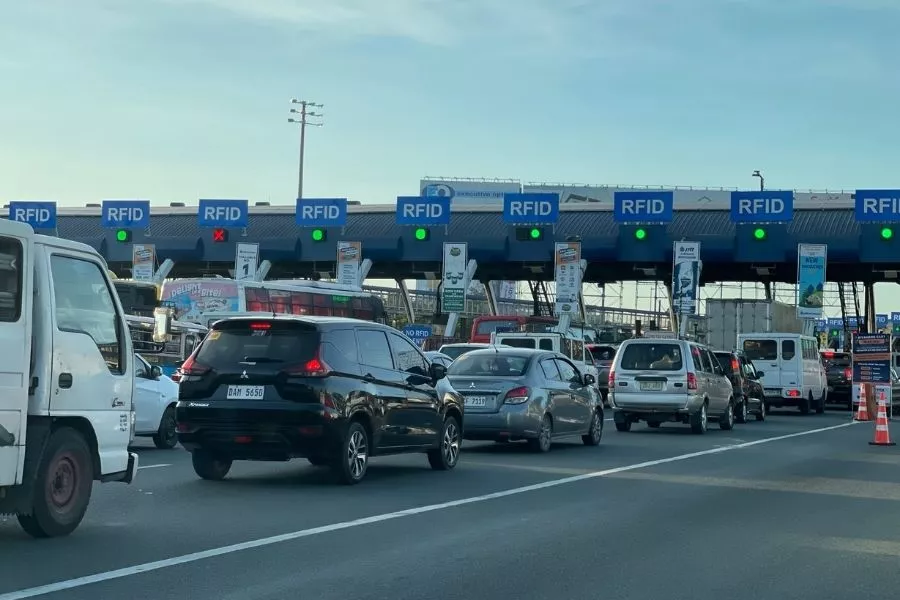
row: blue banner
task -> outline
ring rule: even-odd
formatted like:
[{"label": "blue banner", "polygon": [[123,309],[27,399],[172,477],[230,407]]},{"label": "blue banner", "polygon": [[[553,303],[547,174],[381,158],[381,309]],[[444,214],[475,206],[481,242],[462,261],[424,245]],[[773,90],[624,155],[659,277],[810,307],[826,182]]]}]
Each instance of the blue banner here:
[{"label": "blue banner", "polygon": [[828,318],[828,326],[832,328],[842,328],[843,326],[843,320],[840,318]]},{"label": "blue banner", "polygon": [[103,228],[148,228],[150,223],[150,202],[146,200],[103,200],[101,211],[101,219]]},{"label": "blue banner", "polygon": [[348,203],[346,198],[336,198],[334,199],[297,199],[296,204],[296,211],[295,220],[297,225],[303,227],[342,227],[346,225],[347,219],[347,209]]},{"label": "blue banner", "polygon": [[879,329],[887,327],[889,323],[889,314],[876,314],[876,328],[880,328]]},{"label": "blue banner", "polygon": [[55,202],[28,202],[14,201],[9,203],[9,220],[26,223],[34,229],[56,229],[57,225],[57,207]]},{"label": "blue banner", "polygon": [[508,193],[504,195],[503,212],[503,221],[508,224],[555,224],[559,217],[559,193]]},{"label": "blue banner", "polygon": [[247,227],[249,220],[249,204],[247,200],[227,199],[199,199],[198,224],[201,227]]},{"label": "blue banner", "polygon": [[667,223],[673,220],[674,192],[670,191],[616,191],[614,195],[614,222],[621,223],[646,222],[651,223]]},{"label": "blue banner", "polygon": [[855,217],[857,222],[881,222],[900,221],[900,190],[855,190]]},{"label": "blue banner", "polygon": [[890,368],[891,364],[891,334],[854,334],[852,343],[853,383],[891,384]]},{"label": "blue banner", "polygon": [[396,224],[401,225],[415,225],[419,226],[430,225],[450,225],[450,205],[451,201],[449,197],[431,196],[412,196],[404,197],[397,197],[396,212]]},{"label": "blue banner", "polygon": [[815,244],[798,244],[798,274],[796,303],[798,318],[805,319],[817,319],[822,317],[824,304],[824,289],[826,281],[827,246]]},{"label": "blue banner", "polygon": [[900,312],[891,312],[890,319],[892,323],[896,325],[900,323]]},{"label": "blue banner", "polygon": [[736,191],[731,193],[731,221],[737,223],[780,222],[790,222],[793,216],[794,191],[773,190],[771,191]]},{"label": "blue banner", "polygon": [[427,325],[411,324],[403,327],[403,333],[417,344],[417,345],[422,346],[425,342],[432,334],[432,325]]}]

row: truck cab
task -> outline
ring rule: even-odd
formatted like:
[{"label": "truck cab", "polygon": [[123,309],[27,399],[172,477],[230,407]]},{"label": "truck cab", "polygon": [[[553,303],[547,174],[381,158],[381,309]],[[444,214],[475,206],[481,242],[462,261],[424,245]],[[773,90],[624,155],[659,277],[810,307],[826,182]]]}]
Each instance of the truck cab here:
[{"label": "truck cab", "polygon": [[94,481],[132,482],[138,466],[137,455],[127,450],[134,434],[134,360],[132,344],[121,306],[102,257],[88,245],[37,234],[26,224],[0,218],[0,342],[5,351],[0,377],[0,513],[15,513],[22,527],[34,537],[51,537],[70,534],[82,521],[89,503]]}]

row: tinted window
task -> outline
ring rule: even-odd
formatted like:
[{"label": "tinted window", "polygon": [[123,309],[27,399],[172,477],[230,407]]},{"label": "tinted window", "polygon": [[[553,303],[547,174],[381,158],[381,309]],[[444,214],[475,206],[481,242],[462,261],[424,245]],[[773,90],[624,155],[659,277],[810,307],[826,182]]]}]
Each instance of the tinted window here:
[{"label": "tinted window", "polygon": [[461,376],[511,376],[516,377],[524,375],[528,364],[528,357],[518,356],[493,352],[469,354],[464,355],[455,361],[448,371],[448,375]]},{"label": "tinted window", "polygon": [[743,342],[743,350],[749,360],[773,361],[778,359],[778,346],[776,341],[763,339],[759,340],[752,340],[748,339]]},{"label": "tinted window", "polygon": [[567,361],[559,359],[555,359],[555,362],[560,372],[561,379],[566,382],[577,383],[581,383],[581,378],[575,367]]},{"label": "tinted window", "polygon": [[652,370],[677,371],[683,369],[683,360],[680,345],[669,342],[661,342],[657,343],[635,343],[626,345],[620,363],[620,367],[625,370]]},{"label": "tinted window", "polygon": [[846,368],[851,366],[851,359],[849,354],[843,353],[835,353],[831,355],[827,354],[823,354],[823,361],[827,369],[828,368]]},{"label": "tinted window", "polygon": [[104,273],[100,266],[92,262],[53,254],[51,258],[51,269],[56,307],[56,317],[57,327],[62,331],[86,334],[92,338],[111,372],[121,374],[124,368],[119,323],[113,298]]},{"label": "tinted window", "polygon": [[782,340],[782,358],[785,360],[791,360],[795,357],[796,351],[795,346],[795,342],[792,340]]},{"label": "tinted window", "polygon": [[554,360],[550,359],[540,361],[540,368],[545,378],[552,381],[561,381],[561,376]]},{"label": "tinted window", "polygon": [[22,246],[18,240],[7,238],[0,238],[0,322],[17,322],[21,314],[21,305],[22,273],[21,269],[22,259]]},{"label": "tinted window", "polygon": [[594,361],[612,361],[615,355],[615,348],[611,346],[591,346],[589,349]]},{"label": "tinted window", "polygon": [[539,349],[549,351],[553,351],[553,340],[544,338],[539,341]]},{"label": "tinted window", "polygon": [[725,352],[717,352],[713,354],[717,360],[719,364],[724,370],[728,374],[733,374],[734,372],[732,368],[732,354]]},{"label": "tinted window", "polygon": [[351,329],[342,329],[338,330],[329,330],[323,340],[324,361],[331,367],[338,371],[346,373],[353,373],[357,372],[356,364],[358,364],[357,351],[357,341],[355,332]]},{"label": "tinted window", "polygon": [[278,371],[290,365],[303,364],[315,357],[319,346],[320,336],[317,330],[308,324],[285,321],[266,321],[233,320],[221,322],[211,331],[199,348],[196,358],[197,362],[220,371],[232,371],[241,368],[240,362],[251,362],[260,365],[272,364]]},{"label": "tinted window", "polygon": [[416,347],[408,341],[396,335],[389,335],[391,349],[393,354],[395,367],[397,370],[424,375],[428,373],[428,369],[426,360]]},{"label": "tinted window", "polygon": [[386,369],[394,369],[393,361],[391,356],[391,352],[387,337],[383,331],[364,329],[357,330],[358,350],[358,359],[360,364]]},{"label": "tinted window", "polygon": [[156,287],[151,285],[140,285],[133,282],[121,281],[114,281],[113,283],[125,312],[129,314],[140,316],[153,316],[153,311],[159,304],[157,297],[158,293]]}]

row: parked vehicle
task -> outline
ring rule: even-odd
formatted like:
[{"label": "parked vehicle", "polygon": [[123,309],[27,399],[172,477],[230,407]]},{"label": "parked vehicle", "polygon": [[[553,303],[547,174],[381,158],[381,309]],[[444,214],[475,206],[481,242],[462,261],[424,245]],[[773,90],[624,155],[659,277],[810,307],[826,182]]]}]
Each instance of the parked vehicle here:
[{"label": "parked vehicle", "polygon": [[697,343],[684,340],[635,338],[624,342],[618,349],[609,377],[610,400],[617,431],[628,432],[634,422],[645,421],[649,427],[655,428],[668,421],[689,423],[695,435],[706,433],[709,419],[717,420],[722,430],[732,430],[735,420],[735,400],[732,387],[718,361],[708,348]]},{"label": "parked vehicle", "polygon": [[751,414],[755,415],[757,421],[764,421],[766,417],[765,397],[761,379],[763,373],[755,370],[753,363],[741,352],[736,351],[732,352],[714,352],[727,377],[732,384],[734,396],[739,403],[736,412],[736,422],[745,424]]},{"label": "parked vehicle", "polygon": [[616,354],[617,347],[613,345],[601,344],[588,344],[586,347],[592,357],[594,365],[597,370],[597,386],[602,396],[604,404],[608,406],[609,384],[608,386],[609,372]]},{"label": "parked vehicle", "polygon": [[353,319],[328,317],[271,316],[267,318],[240,317],[216,322],[195,353],[183,364],[176,415],[179,441],[192,455],[194,470],[203,479],[218,480],[225,478],[235,460],[284,461],[303,456],[316,466],[329,466],[343,483],[354,484],[364,479],[371,456],[423,451],[434,470],[451,470],[458,464],[463,418],[462,398],[449,384],[444,366],[429,362],[414,344],[390,326]]},{"label": "parked vehicle", "polygon": [[584,444],[594,446],[600,443],[603,425],[603,408],[592,388],[596,384],[592,375],[582,374],[570,360],[560,354],[548,351],[512,348],[471,351],[457,359],[448,371],[449,382],[465,399],[466,422],[464,438],[470,440],[492,440],[503,442],[526,440],[533,451],[548,452],[554,439],[580,435]]},{"label": "parked vehicle", "polygon": [[177,444],[175,409],[178,398],[178,384],[162,372],[159,366],[149,364],[142,356],[135,354],[135,436],[140,437],[151,437],[158,449],[173,449]]},{"label": "parked vehicle", "polygon": [[817,415],[824,413],[827,396],[827,380],[816,338],[793,333],[749,333],[738,335],[739,346],[757,369],[764,372],[762,379],[768,411],[773,407],[797,407],[803,415],[814,409]]},{"label": "parked vehicle", "polygon": [[453,359],[449,356],[441,353],[437,351],[427,351],[423,353],[429,361],[433,363],[435,362],[447,368],[453,363]]}]

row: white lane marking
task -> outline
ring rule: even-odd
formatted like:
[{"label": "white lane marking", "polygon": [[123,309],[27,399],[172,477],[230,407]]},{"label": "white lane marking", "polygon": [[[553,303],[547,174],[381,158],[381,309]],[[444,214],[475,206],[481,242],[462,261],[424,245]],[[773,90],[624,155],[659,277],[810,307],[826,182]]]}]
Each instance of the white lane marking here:
[{"label": "white lane marking", "polygon": [[697,457],[722,453],[754,446],[848,427],[856,424],[851,422],[832,426],[778,436],[659,459],[539,483],[492,493],[361,518],[249,541],[85,576],[50,584],[29,588],[0,595],[0,600],[21,600],[86,586],[97,583],[118,579],[243,551],[336,531],[452,508],[559,486],[618,473],[682,461]]},{"label": "white lane marking", "polygon": [[[168,467],[173,465],[170,464],[155,464],[151,465],[143,465],[138,467],[138,470],[157,468]],[[2,596],[0,596],[0,599],[2,599]]]}]

